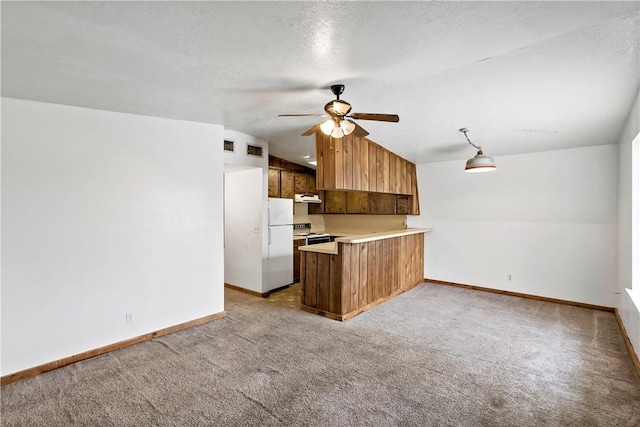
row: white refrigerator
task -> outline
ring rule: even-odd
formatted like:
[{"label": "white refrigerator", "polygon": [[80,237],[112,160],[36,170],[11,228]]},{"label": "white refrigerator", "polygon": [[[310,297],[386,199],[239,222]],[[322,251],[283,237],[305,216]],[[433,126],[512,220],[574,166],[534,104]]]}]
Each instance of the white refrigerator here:
[{"label": "white refrigerator", "polygon": [[268,198],[268,256],[266,264],[266,273],[267,287],[262,292],[269,291],[284,286],[293,284],[293,199]]}]

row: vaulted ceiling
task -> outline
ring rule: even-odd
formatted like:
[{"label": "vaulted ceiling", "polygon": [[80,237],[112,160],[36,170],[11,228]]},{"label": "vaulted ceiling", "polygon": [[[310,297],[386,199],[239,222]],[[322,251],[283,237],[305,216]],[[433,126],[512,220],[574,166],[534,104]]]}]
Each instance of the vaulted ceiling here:
[{"label": "vaulted ceiling", "polygon": [[355,112],[392,113],[400,115],[400,123],[358,122],[370,132],[369,138],[416,163],[469,158],[475,153],[457,129],[468,126],[470,139],[482,145],[491,156],[616,143],[639,86],[640,2],[167,2],[1,2],[2,96],[216,124],[269,141],[272,154],[303,164],[303,155],[314,155],[314,138],[299,135],[322,119],[277,116],[283,113],[322,113],[324,104],[334,97],[327,88],[336,82],[347,85],[342,97],[351,103]]}]

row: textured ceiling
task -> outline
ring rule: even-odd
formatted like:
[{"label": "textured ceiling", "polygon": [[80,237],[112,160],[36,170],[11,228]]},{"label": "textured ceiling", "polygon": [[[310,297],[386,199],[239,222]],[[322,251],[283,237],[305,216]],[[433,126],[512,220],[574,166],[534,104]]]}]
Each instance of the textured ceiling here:
[{"label": "textured ceiling", "polygon": [[457,128],[470,127],[470,139],[481,144],[489,156],[616,143],[639,84],[640,2],[123,2],[1,2],[2,70],[2,96],[19,98],[123,112],[219,124],[270,141],[271,153],[301,163],[303,155],[314,154],[314,138],[299,136],[321,118],[278,118],[280,113],[319,113],[332,96],[327,86],[334,83],[347,84],[342,98],[352,103],[354,112],[399,113],[399,124],[359,121],[374,141],[415,162],[426,162],[469,158],[474,152]]}]

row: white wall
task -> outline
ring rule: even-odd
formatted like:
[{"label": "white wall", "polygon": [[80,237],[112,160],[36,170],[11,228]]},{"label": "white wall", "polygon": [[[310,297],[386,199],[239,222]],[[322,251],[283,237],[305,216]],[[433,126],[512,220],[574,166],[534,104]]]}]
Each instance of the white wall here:
[{"label": "white wall", "polygon": [[[619,312],[636,353],[640,353],[640,289],[634,289],[636,304],[633,300],[632,295],[625,289],[632,289],[632,236],[634,232],[632,226],[632,143],[640,131],[640,91],[635,100],[627,122],[622,132],[619,142],[619,234],[618,257],[618,292],[620,292]],[[637,287],[640,279],[636,277]]]},{"label": "white wall", "polygon": [[[613,307],[615,303],[617,268],[616,262],[617,240],[617,145],[599,146],[510,156],[496,157],[497,172],[478,174],[464,173],[464,160],[417,165],[422,215],[408,218],[409,225],[434,227],[433,232],[425,234],[425,274],[428,278]],[[507,274],[512,274],[512,282],[507,281]]]},{"label": "white wall", "polygon": [[[268,143],[265,141],[247,134],[227,129],[224,130],[224,139],[229,140],[234,142],[234,152],[224,151],[224,163],[228,165],[237,165],[262,168],[268,173]],[[259,157],[254,155],[247,155],[247,145],[259,146],[263,148],[263,156]]]},{"label": "white wall", "polygon": [[[14,372],[224,310],[223,292],[222,151],[223,128],[219,126],[2,98],[2,375]],[[125,324],[126,312],[134,313],[134,323]]]},{"label": "white wall", "polygon": [[252,168],[248,169],[236,170],[225,173],[225,268],[224,279],[227,283],[257,292],[262,294],[262,249],[263,185],[263,170],[259,168]]},{"label": "white wall", "polygon": [[[261,210],[262,216],[261,229],[262,251],[261,258],[257,260],[251,259],[246,259],[247,264],[263,264],[268,257],[268,238],[266,230],[268,229],[268,217],[267,213],[268,209],[268,162],[269,148],[267,142],[244,133],[230,130],[225,130],[224,135],[224,139],[234,141],[234,152],[225,152],[224,159],[226,165],[236,165],[248,167],[258,167],[262,169],[262,205]],[[263,157],[247,155],[247,144],[254,145],[263,147]],[[262,268],[264,286],[258,291],[262,293],[267,292],[268,287],[264,278],[264,268]],[[247,289],[256,290],[252,288]]]}]

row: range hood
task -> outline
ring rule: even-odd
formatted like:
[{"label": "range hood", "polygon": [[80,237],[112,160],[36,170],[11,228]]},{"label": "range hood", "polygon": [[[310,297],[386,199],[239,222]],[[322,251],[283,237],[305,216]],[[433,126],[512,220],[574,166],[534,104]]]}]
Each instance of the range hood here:
[{"label": "range hood", "polygon": [[299,203],[321,203],[321,201],[318,196],[319,195],[296,194],[294,196],[294,202]]}]

